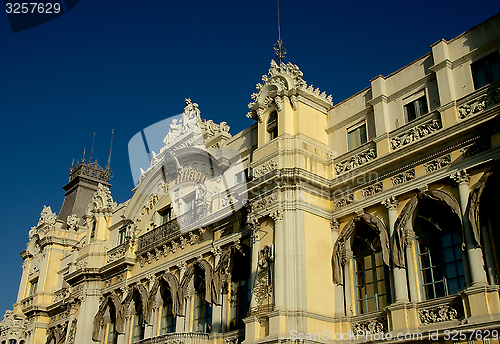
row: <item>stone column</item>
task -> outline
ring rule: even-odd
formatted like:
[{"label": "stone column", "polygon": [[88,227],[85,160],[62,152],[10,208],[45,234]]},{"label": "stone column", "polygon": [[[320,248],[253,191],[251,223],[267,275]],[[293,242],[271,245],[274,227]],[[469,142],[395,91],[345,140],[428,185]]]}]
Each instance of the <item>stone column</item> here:
[{"label": "stone column", "polygon": [[[212,328],[211,333],[221,333],[222,331],[222,317],[223,307],[222,305],[212,304]],[[214,267],[217,268],[219,263],[221,252],[221,251],[220,247],[214,247],[212,251],[212,252],[214,256]]]},{"label": "stone column", "polygon": [[[394,279],[395,299],[395,303],[408,302],[408,294],[407,287],[406,270],[405,268],[397,267],[392,261],[393,275]],[[386,208],[388,212],[389,226],[390,244],[391,252],[395,255],[395,241],[396,237],[395,232],[395,223],[397,219],[398,215],[397,207],[398,207],[399,202],[393,195],[392,197],[385,199],[382,203]]]},{"label": "stone column", "polygon": [[346,316],[353,316],[353,308],[356,306],[352,304],[351,290],[351,283],[354,281],[351,281],[351,266],[353,266],[353,253],[352,253],[349,240],[346,240],[345,244],[346,246],[345,252],[343,257],[346,262],[343,267],[344,271],[344,286],[345,304],[346,308],[345,310]]},{"label": "stone column", "polygon": [[[414,266],[416,259],[414,252],[415,244],[416,243],[415,238],[415,234],[413,230],[405,229],[406,233],[406,247],[405,252],[406,250],[407,263],[408,281],[410,298],[411,302],[419,302],[419,296],[416,280],[416,270]],[[412,221],[412,218],[410,217],[409,221]]]},{"label": "stone column", "polygon": [[[335,306],[335,313],[336,317],[345,315],[344,300],[344,294],[343,287],[340,283],[335,286],[335,293],[334,297],[335,303],[334,308]],[[332,219],[330,223],[331,224],[332,238],[332,248],[337,241],[339,234],[339,230],[340,224],[337,219]]]},{"label": "stone column", "polygon": [[469,182],[470,178],[466,171],[467,170],[461,170],[454,173],[451,177],[456,183],[458,185],[460,200],[460,205],[462,214],[463,228],[465,235],[467,256],[469,261],[471,281],[472,285],[487,285],[487,278],[484,266],[484,262],[482,252],[480,247],[475,247],[475,241],[473,231],[468,217],[469,207]]}]

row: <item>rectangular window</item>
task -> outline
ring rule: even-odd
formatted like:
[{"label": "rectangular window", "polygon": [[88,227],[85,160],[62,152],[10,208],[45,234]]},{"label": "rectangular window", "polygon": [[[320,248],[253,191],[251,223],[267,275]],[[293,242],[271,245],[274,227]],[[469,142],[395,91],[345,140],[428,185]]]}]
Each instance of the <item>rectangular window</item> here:
[{"label": "rectangular window", "polygon": [[35,279],[30,282],[29,296],[31,296],[35,294],[36,292],[38,282],[38,278]]},{"label": "rectangular window", "polygon": [[245,182],[246,182],[247,178],[247,170],[242,170],[244,171],[238,172],[235,176],[235,185],[238,184]]},{"label": "rectangular window", "polygon": [[244,328],[243,320],[247,315],[250,303],[250,295],[249,280],[243,280],[231,282],[231,286],[230,305],[231,315],[230,330],[235,330],[239,328]]},{"label": "rectangular window", "polygon": [[161,224],[164,224],[172,220],[172,209],[170,206],[160,212],[159,213],[161,217]]},{"label": "rectangular window", "polygon": [[355,128],[351,130],[348,130],[348,150],[351,150],[367,142],[367,136],[366,125],[364,122],[362,125]]},{"label": "rectangular window", "polygon": [[117,337],[118,339],[117,333],[115,329],[115,322],[110,322],[108,325],[108,331],[106,344],[117,344]]},{"label": "rectangular window", "polygon": [[478,89],[486,85],[496,81],[500,79],[500,60],[498,51],[495,52],[471,64],[472,75],[475,89]]},{"label": "rectangular window", "polygon": [[91,232],[90,235],[89,243],[92,243],[94,240],[96,228],[96,221],[93,221],[92,226]]},{"label": "rectangular window", "polygon": [[126,227],[124,227],[120,229],[118,233],[118,245],[119,245],[125,242],[126,231]]},{"label": "rectangular window", "polygon": [[188,196],[183,199],[184,205],[184,213],[186,213],[194,209],[195,207],[195,195],[193,192],[192,194]]},{"label": "rectangular window", "polygon": [[422,116],[428,112],[427,100],[425,94],[423,90],[403,100],[404,107],[404,111],[406,122],[407,123],[416,119]]}]

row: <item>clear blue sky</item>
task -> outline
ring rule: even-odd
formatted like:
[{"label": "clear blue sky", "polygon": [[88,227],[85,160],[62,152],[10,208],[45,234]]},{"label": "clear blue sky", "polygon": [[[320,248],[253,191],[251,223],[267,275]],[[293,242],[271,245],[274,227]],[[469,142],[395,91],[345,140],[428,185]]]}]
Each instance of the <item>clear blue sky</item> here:
[{"label": "clear blue sky", "polygon": [[[8,25],[6,13],[0,14],[0,111],[2,118],[2,132],[0,136],[2,189],[0,212],[0,277],[0,315],[15,302],[22,270],[19,253],[25,249],[30,228],[37,224],[43,205],[49,205],[58,214],[64,197],[63,185],[67,182],[72,159],[80,160],[85,146],[89,152],[94,131],[96,134],[94,156],[103,166],[107,162],[111,129],[115,130],[111,163],[114,174],[112,196],[119,204],[132,196],[133,183],[128,158],[127,143],[136,132],[156,122],[182,112],[186,96],[199,104],[202,118],[228,122],[234,135],[254,122],[245,117],[250,97],[263,74],[267,73],[277,35],[276,1],[178,1],[80,0],[79,4],[68,13],[46,24],[13,34]],[[280,4],[282,33],[288,52],[285,61],[298,64],[307,82],[333,95],[335,104],[369,86],[369,80],[378,75],[388,75],[430,51],[430,45],[442,38],[451,39],[499,12],[499,0],[457,1],[448,2],[423,0],[418,2],[386,1],[292,1],[282,0]]]}]

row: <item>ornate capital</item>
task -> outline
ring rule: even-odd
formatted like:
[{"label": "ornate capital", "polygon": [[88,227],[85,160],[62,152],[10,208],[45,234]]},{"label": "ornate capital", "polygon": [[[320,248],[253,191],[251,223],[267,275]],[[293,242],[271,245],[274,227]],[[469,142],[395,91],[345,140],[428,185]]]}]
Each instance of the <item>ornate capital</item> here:
[{"label": "ornate capital", "polygon": [[387,209],[388,210],[397,210],[397,206],[399,205],[399,202],[396,197],[392,196],[388,198],[381,202]]},{"label": "ornate capital", "polygon": [[469,175],[465,169],[464,169],[457,171],[449,177],[456,182],[455,183],[459,186],[463,184],[468,184],[470,180],[470,176]]}]

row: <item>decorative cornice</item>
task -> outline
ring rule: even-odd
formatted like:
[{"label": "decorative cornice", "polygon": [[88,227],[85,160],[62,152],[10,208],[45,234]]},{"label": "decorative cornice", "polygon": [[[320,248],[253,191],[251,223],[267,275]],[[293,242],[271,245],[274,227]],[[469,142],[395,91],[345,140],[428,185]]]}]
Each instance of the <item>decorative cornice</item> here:
[{"label": "decorative cornice", "polygon": [[255,178],[259,178],[264,175],[271,171],[276,169],[278,165],[276,161],[274,160],[268,160],[262,164],[257,167],[253,169],[253,177]]}]

